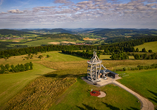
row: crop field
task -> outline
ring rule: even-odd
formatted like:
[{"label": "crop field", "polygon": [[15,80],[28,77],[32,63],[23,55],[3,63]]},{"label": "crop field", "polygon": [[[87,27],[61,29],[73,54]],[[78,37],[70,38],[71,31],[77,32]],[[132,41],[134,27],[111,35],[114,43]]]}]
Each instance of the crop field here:
[{"label": "crop field", "polygon": [[[95,86],[86,84],[85,82],[80,79],[80,77],[86,75],[87,67],[87,59],[70,55],[64,54],[55,50],[54,52],[38,53],[37,55],[33,55],[33,59],[26,59],[27,55],[15,56],[11,57],[7,60],[3,59],[0,59],[0,64],[19,64],[28,62],[32,61],[34,65],[34,69],[25,72],[4,74],[0,74],[0,100],[0,109],[4,110],[5,109],[19,110],[24,109],[49,109],[49,108],[53,110],[60,109],[103,109],[107,110],[112,109],[135,109],[135,110],[140,108],[140,104],[134,96],[122,89],[117,86],[113,85],[108,85],[100,88]],[[128,76],[124,77],[120,80],[121,83],[136,91],[146,97],[149,97],[155,100],[151,94],[147,96],[138,91],[136,83],[135,83],[135,87],[132,83],[137,82],[137,84],[141,82],[135,81],[139,78],[139,81],[145,81],[142,85],[141,83],[140,86],[144,86],[143,84],[147,84],[146,88],[148,87],[149,90],[154,92],[157,91],[153,86],[149,86],[149,84],[153,84],[152,82],[148,83],[153,77],[156,78],[155,73],[157,70],[147,70],[147,72],[143,71],[126,71]],[[102,61],[103,65],[110,69],[120,68],[141,65],[150,65],[157,62],[157,60],[110,60],[108,55],[103,55],[99,57]],[[105,98],[100,98],[90,96],[89,93],[91,89],[106,91],[107,95]],[[41,59],[38,58],[39,55],[43,55],[43,58]],[[140,89],[145,93],[146,89]],[[150,71],[154,74],[149,74],[149,71]],[[49,58],[45,57],[49,54]],[[145,77],[149,75],[151,77]],[[156,80],[154,84],[157,84]],[[119,72],[120,74],[124,72]],[[126,81],[130,80],[130,82]],[[152,103],[156,104],[155,102]]]},{"label": "crop field", "polygon": [[148,51],[148,50],[152,50],[153,52],[157,52],[157,41],[153,41],[155,42],[150,42],[142,44],[143,45],[135,46],[135,50],[136,48],[140,48],[139,49],[141,52],[143,47],[144,48]]}]

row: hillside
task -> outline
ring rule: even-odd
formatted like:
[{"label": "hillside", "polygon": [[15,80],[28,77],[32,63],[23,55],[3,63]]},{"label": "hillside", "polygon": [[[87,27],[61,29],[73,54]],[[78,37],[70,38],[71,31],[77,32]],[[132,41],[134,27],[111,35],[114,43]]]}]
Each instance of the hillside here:
[{"label": "hillside", "polygon": [[40,36],[43,37],[55,39],[61,39],[65,38],[70,39],[82,40],[82,37],[78,35],[69,34],[67,33],[62,33],[58,34],[50,34]]},{"label": "hillside", "polygon": [[23,32],[15,30],[4,29],[0,29],[0,34],[3,35],[7,35],[11,34],[13,35],[17,35],[20,36],[18,35],[29,34],[33,34],[29,32]]},{"label": "hillside", "polygon": [[157,52],[157,41],[153,41],[155,42],[151,42],[145,43],[141,45],[135,46],[135,50],[137,48],[139,48],[140,52],[144,47],[148,52],[148,50],[152,50],[153,52]]},{"label": "hillside", "polygon": [[28,32],[36,33],[45,34],[53,34],[56,33],[54,34],[59,33],[68,33],[72,34],[72,32],[61,28],[58,28],[54,29],[23,29],[19,31]]},{"label": "hillside", "polygon": [[88,31],[90,33],[92,33],[99,36],[104,37],[129,37],[127,36],[132,37],[147,35],[157,35],[157,30],[153,29],[103,29],[99,28],[101,29],[96,29]]}]

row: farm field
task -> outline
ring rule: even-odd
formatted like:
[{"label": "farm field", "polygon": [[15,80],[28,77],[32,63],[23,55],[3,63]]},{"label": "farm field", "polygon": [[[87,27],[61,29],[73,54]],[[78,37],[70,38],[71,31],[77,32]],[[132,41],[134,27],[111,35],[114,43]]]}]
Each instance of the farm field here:
[{"label": "farm field", "polygon": [[[121,109],[139,109],[140,105],[135,97],[117,86],[111,85],[99,88],[87,84],[78,77],[86,75],[87,68],[87,60],[90,59],[85,59],[78,57],[61,53],[57,51],[53,52],[39,53],[37,55],[33,55],[33,59],[26,60],[25,57],[28,55],[17,56],[13,56],[6,60],[0,58],[0,64],[8,64],[6,63],[14,64],[23,63],[32,61],[34,65],[34,69],[26,72],[7,74],[0,74],[4,78],[0,79],[1,86],[3,85],[3,90],[0,85],[0,90],[6,91],[7,89],[4,88],[4,86],[9,87],[13,86],[15,84],[20,83],[20,88],[17,86],[12,88],[16,89],[16,92],[6,100],[2,102],[5,103],[1,108],[15,109],[15,110],[24,108],[35,109],[36,105],[38,105],[38,109],[47,109],[51,107],[51,109],[60,109],[64,108],[79,109],[81,108],[88,109],[88,107],[99,109],[103,108],[108,109],[120,108]],[[157,60],[110,60],[108,55],[104,55],[99,58],[107,60],[102,60],[103,65],[107,67],[108,69],[121,68],[129,66],[146,65],[150,65],[157,62]],[[99,99],[95,97],[91,97],[88,93],[92,89],[106,91],[107,95],[105,99]],[[141,78],[142,78],[142,71],[134,71],[141,73],[141,74],[136,74]],[[31,77],[29,81],[25,83],[25,79]],[[43,58],[41,59],[38,58],[39,55],[43,55]],[[9,79],[13,80],[12,85],[9,81]],[[12,94],[13,89],[7,92]],[[84,103],[79,102],[84,98]],[[49,58],[46,58],[46,54],[50,56]],[[123,99],[122,104],[118,103]],[[4,80],[7,75],[8,80]],[[151,92],[155,90],[150,88]],[[129,71],[125,71],[130,75]],[[19,81],[23,81],[24,85]],[[97,103],[93,102],[97,99]],[[112,93],[116,91],[120,92]],[[67,103],[70,106],[66,106]],[[55,69],[57,71],[52,71]],[[152,71],[151,69],[147,71]],[[124,79],[128,77],[123,77]],[[148,79],[148,81],[150,80],[152,79]],[[69,101],[72,100],[72,102]]]},{"label": "farm field", "polygon": [[140,48],[139,49],[141,52],[142,48],[145,48],[148,52],[148,50],[152,50],[153,52],[157,52],[157,41],[153,41],[155,42],[151,42],[145,43],[141,45],[135,46],[135,50],[136,48]]}]

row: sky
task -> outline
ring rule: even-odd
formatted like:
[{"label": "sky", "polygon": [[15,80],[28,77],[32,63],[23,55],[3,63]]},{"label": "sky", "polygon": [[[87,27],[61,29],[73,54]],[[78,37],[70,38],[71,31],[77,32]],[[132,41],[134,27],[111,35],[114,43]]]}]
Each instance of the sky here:
[{"label": "sky", "polygon": [[142,28],[157,29],[157,0],[0,0],[0,29],[9,28],[65,28],[136,28],[140,29]]}]

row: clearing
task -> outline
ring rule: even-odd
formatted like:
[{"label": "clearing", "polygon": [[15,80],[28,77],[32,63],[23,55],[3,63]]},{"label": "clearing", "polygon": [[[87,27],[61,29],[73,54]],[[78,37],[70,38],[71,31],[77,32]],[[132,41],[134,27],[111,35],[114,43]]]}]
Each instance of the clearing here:
[{"label": "clearing", "polygon": [[145,48],[147,50],[145,51],[152,50],[153,52],[157,52],[157,41],[153,41],[155,42],[151,42],[145,43],[141,45],[140,45],[133,47],[136,48],[134,49],[139,48],[139,51],[142,51],[142,48]]}]

